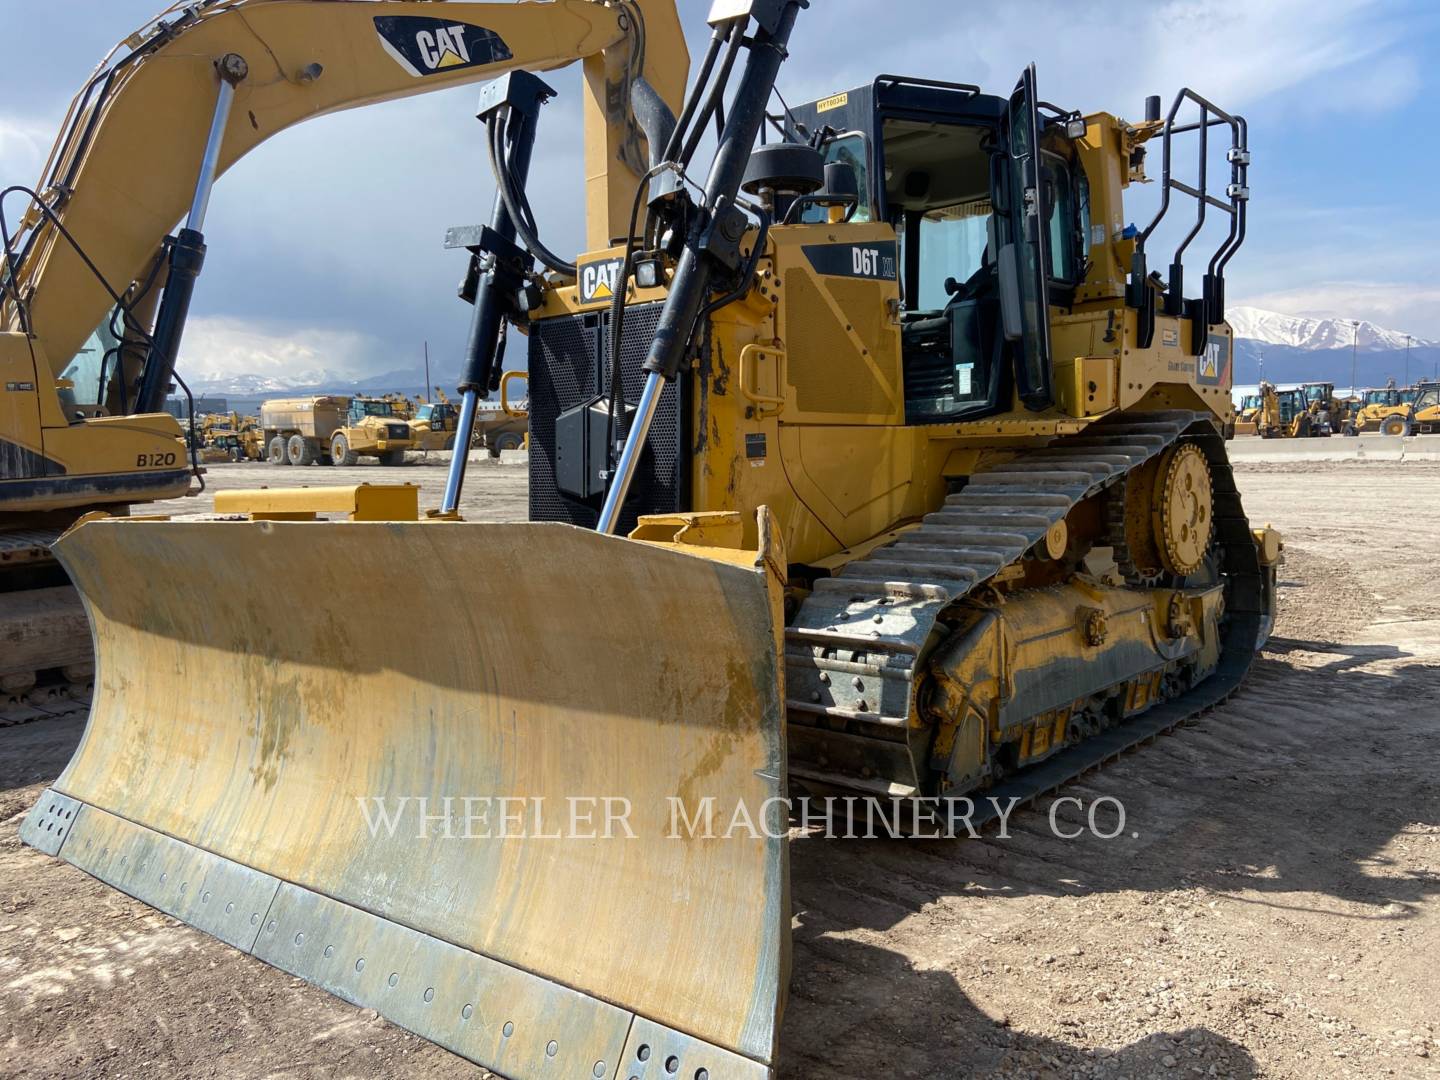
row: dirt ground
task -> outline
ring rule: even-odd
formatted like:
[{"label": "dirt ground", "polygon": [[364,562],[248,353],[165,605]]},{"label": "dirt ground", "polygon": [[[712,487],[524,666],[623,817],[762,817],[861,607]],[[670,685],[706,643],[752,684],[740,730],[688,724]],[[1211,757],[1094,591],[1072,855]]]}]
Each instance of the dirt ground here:
[{"label": "dirt ground", "polygon": [[[1277,632],[1244,688],[1229,703],[1063,791],[1089,803],[1105,795],[1123,798],[1127,824],[1116,840],[1055,838],[1043,807],[1012,817],[1008,839],[892,843],[798,839],[791,846],[795,950],[779,1072],[786,1077],[1440,1077],[1440,761],[1435,700],[1440,687],[1440,595],[1427,585],[1440,545],[1440,517],[1422,510],[1440,497],[1440,464],[1241,465],[1238,476],[1252,520],[1283,529],[1288,549]],[[67,719],[0,730],[0,1075],[28,1077],[480,1077],[484,1072],[385,1022],[162,916],[16,840],[22,813],[68,758],[82,725]],[[510,520],[524,517],[524,469],[473,465],[466,516]],[[210,473],[212,486],[296,482],[295,470],[223,465]],[[385,472],[384,479],[421,480],[433,505],[444,470],[422,466]],[[1067,830],[1085,822],[1069,804],[1057,816]],[[314,483],[354,482],[329,469]],[[374,467],[342,471],[374,480]]]}]

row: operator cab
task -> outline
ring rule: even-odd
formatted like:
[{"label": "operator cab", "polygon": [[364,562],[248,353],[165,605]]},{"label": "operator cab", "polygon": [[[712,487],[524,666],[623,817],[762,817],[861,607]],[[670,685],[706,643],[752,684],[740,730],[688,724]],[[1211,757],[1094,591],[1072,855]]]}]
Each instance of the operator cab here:
[{"label": "operator cab", "polygon": [[453,405],[447,402],[425,403],[420,405],[416,414],[417,421],[430,422],[432,431],[447,430],[446,425],[456,417],[456,411]]},{"label": "operator cab", "polygon": [[1305,396],[1300,388],[1289,388],[1276,391],[1277,403],[1279,408],[1280,420],[1283,425],[1288,427],[1294,419],[1307,411]]},{"label": "operator cab", "polygon": [[1393,387],[1365,390],[1362,403],[1363,406],[1374,406],[1389,407],[1404,404],[1403,392]]},{"label": "operator cab", "polygon": [[395,414],[391,403],[383,400],[363,399],[353,399],[350,405],[349,414],[352,422],[359,422],[367,416],[389,417]]},{"label": "operator cab", "polygon": [[1440,387],[1433,384],[1423,384],[1417,387],[1415,395],[1411,403],[1416,412],[1426,409],[1440,408]]},{"label": "operator cab", "polygon": [[[1072,141],[1085,130],[1079,116],[1037,104],[1032,67],[1009,99],[983,94],[975,86],[893,76],[795,109],[796,136],[812,141],[829,162],[845,162],[855,170],[860,195],[852,220],[889,222],[896,230],[901,298],[901,334],[907,423],[918,424],[969,420],[1010,410],[1016,391],[1027,408],[1044,409],[1053,404],[1047,304],[1068,307],[1084,277],[1089,229],[1088,185]],[[824,208],[808,208],[801,220],[824,221]]]}]

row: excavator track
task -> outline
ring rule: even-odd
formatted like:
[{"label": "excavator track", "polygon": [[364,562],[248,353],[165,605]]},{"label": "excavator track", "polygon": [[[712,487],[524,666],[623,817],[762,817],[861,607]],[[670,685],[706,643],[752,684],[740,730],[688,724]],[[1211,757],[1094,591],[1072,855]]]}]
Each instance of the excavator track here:
[{"label": "excavator track", "polygon": [[[86,713],[93,685],[93,667],[89,655],[89,633],[80,599],[71,585],[33,585],[59,569],[50,547],[64,530],[56,528],[25,528],[0,533],[0,644],[6,647],[0,655],[0,727]],[[29,656],[32,641],[51,637],[66,640],[61,656],[25,660],[16,671],[5,666],[12,655]]]},{"label": "excavator track", "polygon": [[889,799],[927,796],[924,751],[910,740],[917,681],[925,657],[946,633],[941,616],[1043,543],[1049,530],[1083,500],[1104,492],[1183,438],[1202,447],[1212,475],[1216,551],[1226,586],[1226,619],[1219,667],[1209,678],[1131,720],[1109,728],[984,791],[986,808],[1031,801],[1224,699],[1239,685],[1265,635],[1264,577],[1220,434],[1203,413],[1167,411],[1109,419],[972,475],[968,484],[912,530],[817,583],[786,630],[787,718],[791,777],[818,794]]}]

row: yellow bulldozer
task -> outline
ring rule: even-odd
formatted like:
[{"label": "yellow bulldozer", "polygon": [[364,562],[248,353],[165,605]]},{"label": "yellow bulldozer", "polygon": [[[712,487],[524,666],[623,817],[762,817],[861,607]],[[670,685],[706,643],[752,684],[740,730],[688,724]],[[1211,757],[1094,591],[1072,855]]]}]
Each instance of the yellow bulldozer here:
[{"label": "yellow bulldozer", "polygon": [[[1248,523],[1227,460],[1233,337],[1224,316],[1224,269],[1244,239],[1249,154],[1245,122],[1187,88],[1134,123],[1046,104],[1031,66],[1007,95],[963,83],[892,75],[767,115],[790,38],[826,13],[799,0],[721,0],[694,81],[673,2],[520,4],[233,0],[130,39],[105,103],[81,106],[76,122],[117,175],[147,183],[120,147],[141,145],[209,198],[214,172],[289,121],[461,74],[489,77],[477,111],[499,194],[487,224],[452,228],[446,247],[466,252],[469,319],[456,444],[469,445],[478,409],[502,383],[502,337],[525,338],[530,435],[528,524],[466,523],[458,512],[468,454],[453,454],[442,503],[421,520],[385,508],[385,489],[266,491],[226,499],[252,520],[156,521],[91,516],[55,545],[87,603],[99,657],[94,708],[80,749],[23,823],[23,840],[219,938],[509,1077],[759,1078],[773,1075],[789,964],[787,823],[798,802],[849,823],[876,810],[887,829],[943,836],[1034,797],[1223,699],[1238,686],[1272,624],[1279,537]],[[169,175],[121,236],[101,173],[32,196],[34,236],[8,261],[5,358],[51,376],[89,332],[160,257],[172,265],[154,324],[128,311],[141,388],[171,380],[166,300],[195,284],[184,258],[203,238],[159,239],[186,207],[181,178]],[[550,88],[534,72],[575,60],[585,65],[587,243],[573,262],[547,247],[527,192],[530,155]],[[1167,254],[1168,280],[1147,270],[1163,219],[1188,197],[1227,220],[1196,295],[1186,295],[1181,253]],[[354,616],[356,594],[434,587],[454,600],[400,641]],[[1198,131],[1228,139],[1229,178],[1217,192],[1169,180]],[[1122,198],[1158,143],[1166,199],[1145,229],[1126,230]],[[50,300],[56,259],[67,272],[68,307]],[[179,445],[173,422],[131,422]],[[712,126],[721,131],[708,166],[698,148]],[[163,125],[144,102],[176,103]],[[353,521],[313,519],[344,504]]]}]

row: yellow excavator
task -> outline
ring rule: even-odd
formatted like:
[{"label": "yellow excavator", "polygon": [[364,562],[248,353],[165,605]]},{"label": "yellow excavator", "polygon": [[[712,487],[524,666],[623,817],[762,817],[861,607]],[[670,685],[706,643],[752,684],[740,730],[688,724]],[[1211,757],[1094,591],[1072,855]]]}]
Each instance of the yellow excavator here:
[{"label": "yellow excavator", "polygon": [[[629,101],[631,84],[650,99],[679,101],[688,61],[673,10],[662,4],[650,22],[663,47],[644,54],[643,8],[573,0],[547,5],[384,3],[381,7],[281,0],[237,5],[177,3],[131,35],[103,60],[73,101],[37,188],[10,187],[0,199],[0,624],[0,724],[65,712],[90,693],[92,648],[82,605],[50,547],[68,526],[93,510],[124,515],[130,506],[192,494],[203,484],[198,437],[162,410],[176,379],[175,362],[194,285],[205,255],[203,228],[214,179],[268,136],[313,116],[487,79],[509,65],[542,70],[583,58],[596,116],[587,133],[588,202],[605,241],[623,228],[621,203],[646,166]],[[17,222],[12,211],[22,195],[30,198]],[[642,61],[629,84],[620,74]]]},{"label": "yellow excavator", "polygon": [[[787,832],[791,812],[888,831],[950,836],[1044,793],[1234,692],[1271,627],[1280,552],[1274,531],[1251,529],[1227,457],[1233,336],[1224,316],[1224,270],[1246,236],[1246,122],[1187,89],[1139,121],[1080,114],[1041,99],[1032,65],[1008,96],[975,85],[894,75],[769,113],[791,34],[823,19],[802,0],[717,0],[710,39],[687,92],[688,63],[673,3],[466,4],[241,0],[192,10],[128,75],[157,100],[183,102],[184,121],[130,140],[165,171],[193,175],[300,116],[331,79],[355,101],[466,62],[495,79],[480,92],[483,137],[498,185],[487,224],[451,229],[446,244],[467,253],[459,445],[469,445],[476,410],[501,384],[503,349],[523,334],[529,380],[529,523],[481,524],[460,519],[467,454],[454,454],[441,504],[421,518],[413,490],[377,487],[224,493],[216,504],[249,520],[147,521],[91,517],[55,545],[85,599],[97,648],[95,705],[81,746],[21,826],[23,840],[263,960],[510,1077],[758,1078],[772,1075],[789,970]],[[185,207],[178,182],[140,234],[100,184],[84,229],[55,208],[48,241],[19,261],[7,292],[26,320],[12,348],[66,355],[84,339],[55,309],[35,251],[68,253],[70,288],[89,300],[65,310],[84,324],[102,319],[110,291],[84,272],[76,250],[127,249],[95,264],[110,285],[141,278],[160,237]],[[551,89],[525,68],[586,64],[587,247],[572,263],[546,245],[526,191],[534,135]],[[399,639],[354,616],[356,592],[446,590],[448,617],[424,620]],[[1223,187],[1181,183],[1172,168],[1200,132],[1228,139],[1229,176]],[[1163,202],[1144,228],[1127,225],[1123,192],[1159,143]],[[1148,269],[1158,228],[1184,198],[1196,206],[1190,237],[1169,257],[1168,276]],[[1228,225],[1187,296],[1184,253],[1207,213]],[[169,360],[145,357],[139,385],[169,382]],[[708,167],[698,160],[704,135],[719,130]],[[122,82],[108,115],[130,115]]]}]

